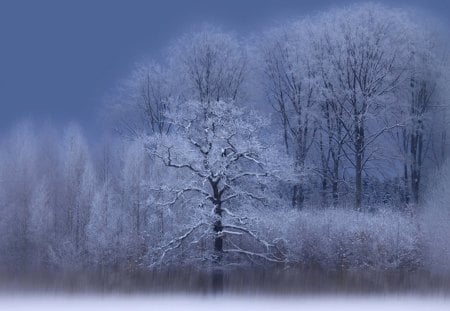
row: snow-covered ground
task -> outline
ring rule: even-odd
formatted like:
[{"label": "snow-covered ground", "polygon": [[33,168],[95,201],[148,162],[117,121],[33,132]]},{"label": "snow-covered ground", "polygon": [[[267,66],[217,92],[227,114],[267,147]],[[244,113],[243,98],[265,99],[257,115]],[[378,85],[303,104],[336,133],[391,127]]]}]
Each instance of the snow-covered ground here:
[{"label": "snow-covered ground", "polygon": [[450,298],[446,297],[390,296],[353,297],[349,296],[329,297],[316,296],[312,297],[280,297],[242,296],[235,297],[229,296],[222,297],[200,296],[82,296],[54,296],[46,295],[40,296],[15,294],[17,295],[0,295],[0,310],[12,310],[16,311],[27,310],[37,311],[42,310],[48,311],[57,310],[81,310],[86,311],[93,310],[97,311],[102,310],[113,311],[117,310],[148,311],[180,310],[187,311],[191,310],[200,311],[206,310],[223,311],[235,311],[246,310],[269,311],[308,310],[321,311],[326,310],[367,311],[376,310],[386,311],[393,310],[397,311],[404,310],[412,311],[427,310],[450,310]]}]

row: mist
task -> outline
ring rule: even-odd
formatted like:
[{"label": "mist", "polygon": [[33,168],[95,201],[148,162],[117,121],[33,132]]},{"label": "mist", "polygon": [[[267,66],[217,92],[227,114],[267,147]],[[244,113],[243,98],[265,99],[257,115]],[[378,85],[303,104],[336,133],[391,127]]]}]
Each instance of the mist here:
[{"label": "mist", "polygon": [[[172,24],[167,21],[167,29],[147,29],[157,47],[143,53],[146,40],[136,49],[133,45],[122,47],[122,53],[133,54],[133,61],[120,61],[111,55],[109,74],[101,72],[80,83],[68,72],[61,76],[71,87],[41,89],[30,107],[28,96],[41,83],[51,83],[53,68],[41,73],[42,81],[19,93],[13,87],[0,96],[4,110],[0,136],[0,291],[42,301],[42,308],[51,309],[72,299],[93,309],[99,294],[119,303],[179,309],[184,304],[205,308],[216,303],[227,309],[240,301],[249,308],[253,297],[271,296],[267,306],[322,308],[327,309],[348,297],[354,306],[378,308],[407,308],[426,296],[424,306],[447,307],[450,279],[449,129],[450,103],[448,44],[448,27],[446,18],[432,12],[440,6],[394,7],[387,3],[302,4],[304,11],[294,16],[285,12],[294,4],[266,2],[259,17],[246,22],[211,22],[214,13],[194,23],[188,19]],[[0,296],[0,306],[18,303]],[[99,51],[82,48],[81,52],[94,57]],[[14,76],[12,80],[27,86],[27,79]],[[316,294],[327,299],[320,307]],[[247,5],[232,18],[246,14]],[[46,48],[46,42],[38,43],[38,52]],[[86,84],[98,89],[95,96]],[[109,47],[108,40],[95,43]],[[12,91],[19,95],[11,101]],[[42,95],[54,89],[54,95]]]}]

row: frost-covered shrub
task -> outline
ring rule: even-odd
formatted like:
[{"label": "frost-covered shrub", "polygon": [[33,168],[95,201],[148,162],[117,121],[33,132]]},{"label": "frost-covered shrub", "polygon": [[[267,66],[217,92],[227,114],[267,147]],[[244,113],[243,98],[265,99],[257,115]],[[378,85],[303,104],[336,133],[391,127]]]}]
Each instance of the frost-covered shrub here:
[{"label": "frost-covered shrub", "polygon": [[450,163],[446,163],[433,177],[433,185],[428,191],[423,208],[422,216],[423,228],[425,235],[425,263],[428,268],[435,272],[450,272],[450,191],[449,187],[450,177]]},{"label": "frost-covered shrub", "polygon": [[384,210],[374,213],[366,213],[343,209],[323,209],[325,210],[281,211],[261,221],[266,233],[270,235],[282,237],[290,264],[298,264],[323,268],[328,270],[343,269],[375,269],[379,270],[400,269],[409,269],[417,267],[420,263],[421,254],[420,247],[421,236],[417,222],[413,217],[402,213]]}]

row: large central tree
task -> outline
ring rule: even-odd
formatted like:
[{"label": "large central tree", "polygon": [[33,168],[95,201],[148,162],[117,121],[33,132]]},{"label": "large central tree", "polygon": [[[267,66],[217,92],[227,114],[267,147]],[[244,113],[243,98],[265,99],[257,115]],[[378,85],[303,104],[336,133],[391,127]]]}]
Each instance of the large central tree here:
[{"label": "large central tree", "polygon": [[[178,258],[181,254],[173,251],[186,245],[200,245],[196,252],[190,255],[192,262],[211,262],[215,268],[230,264],[236,264],[244,258],[251,261],[283,261],[281,254],[277,254],[275,245],[262,239],[252,229],[251,220],[268,208],[271,197],[268,190],[268,182],[281,172],[269,160],[277,159],[278,163],[282,163],[280,157],[274,157],[267,143],[263,144],[258,138],[260,130],[267,125],[263,118],[244,108],[242,89],[246,70],[246,59],[243,47],[231,36],[210,27],[198,32],[184,36],[172,46],[168,64],[176,91],[170,99],[171,107],[166,111],[165,118],[171,127],[170,133],[150,135],[146,143],[148,153],[166,167],[168,174],[151,187],[156,199],[152,198],[160,208],[170,210],[178,220],[184,221],[176,228],[180,235],[168,236],[151,259],[152,264],[170,263],[172,259]],[[222,274],[218,272],[215,276],[216,285],[220,287]],[[211,248],[204,245],[211,242]],[[289,166],[282,169],[289,170]]]},{"label": "large central tree", "polygon": [[[211,261],[216,267],[236,263],[235,257],[244,257],[251,261],[260,260],[279,262],[284,261],[275,245],[262,239],[252,229],[251,220],[270,208],[271,197],[267,185],[279,172],[273,163],[269,163],[268,148],[258,140],[257,131],[265,123],[254,114],[246,114],[232,103],[220,101],[201,104],[198,100],[180,104],[172,116],[173,123],[176,129],[174,135],[150,137],[147,143],[150,154],[161,161],[167,168],[177,172],[167,172],[172,175],[170,179],[165,179],[160,186],[152,188],[157,192],[164,192],[157,204],[169,208],[186,220],[185,224],[180,224],[179,229],[180,234],[162,243],[157,256],[152,259],[161,264],[165,260],[170,263],[169,256],[178,255],[172,252],[186,242],[193,245],[210,240],[213,247],[205,249],[191,259],[202,261]],[[223,259],[228,254],[228,260]]]}]

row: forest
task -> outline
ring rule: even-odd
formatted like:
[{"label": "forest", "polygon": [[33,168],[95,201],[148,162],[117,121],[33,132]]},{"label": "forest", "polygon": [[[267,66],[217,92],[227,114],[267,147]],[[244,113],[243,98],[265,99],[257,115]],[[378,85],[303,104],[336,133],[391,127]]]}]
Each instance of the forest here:
[{"label": "forest", "polygon": [[28,274],[61,275],[91,273],[111,278],[115,275],[138,275],[187,287],[202,283],[207,288],[221,288],[240,274],[256,283],[270,273],[307,280],[309,273],[424,273],[450,277],[450,152],[450,99],[448,35],[438,21],[413,11],[374,4],[365,4],[333,9],[276,24],[243,37],[213,25],[204,25],[186,33],[167,46],[160,59],[140,61],[107,95],[99,117],[105,121],[105,134],[89,138],[77,124],[69,124],[62,130],[43,122],[23,121],[0,135],[0,274]]}]

